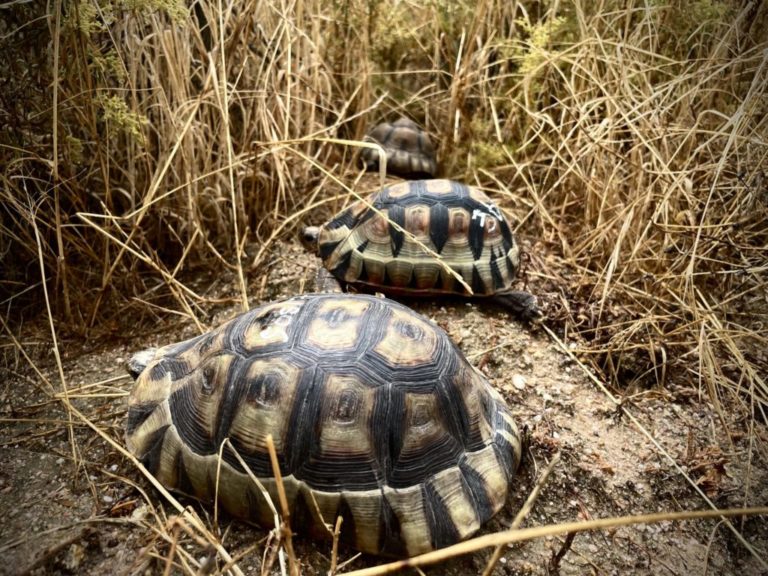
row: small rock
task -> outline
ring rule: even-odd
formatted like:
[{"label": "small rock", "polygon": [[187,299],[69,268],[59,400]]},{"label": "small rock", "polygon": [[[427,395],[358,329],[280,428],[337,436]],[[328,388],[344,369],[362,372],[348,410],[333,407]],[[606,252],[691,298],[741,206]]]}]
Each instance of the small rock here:
[{"label": "small rock", "polygon": [[524,390],[526,386],[526,381],[525,377],[519,374],[514,374],[512,377],[512,384],[516,389],[520,390]]},{"label": "small rock", "polygon": [[144,519],[147,515],[149,511],[147,504],[143,504],[132,511],[131,515],[131,519],[135,521],[140,521]]},{"label": "small rock", "polygon": [[108,495],[103,495],[102,498],[103,502],[109,504],[113,502],[114,500],[114,498],[112,496]]}]

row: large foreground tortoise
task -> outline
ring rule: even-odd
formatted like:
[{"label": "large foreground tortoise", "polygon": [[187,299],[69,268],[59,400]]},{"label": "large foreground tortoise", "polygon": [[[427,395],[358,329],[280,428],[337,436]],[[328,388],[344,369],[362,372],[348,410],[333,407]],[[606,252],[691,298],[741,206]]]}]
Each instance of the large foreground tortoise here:
[{"label": "large foreground tortoise", "polygon": [[426,296],[438,294],[452,294],[477,297],[491,297],[512,310],[524,320],[533,320],[540,316],[534,295],[511,288],[520,265],[520,251],[504,213],[482,191],[455,181],[435,179],[431,180],[401,182],[384,188],[364,201],[357,201],[320,227],[305,227],[301,233],[302,242],[320,256],[326,269],[343,285],[352,285],[396,295]]},{"label": "large foreground tortoise", "polygon": [[[384,122],[375,126],[371,132],[366,136],[365,140],[380,144],[386,154],[386,167],[389,174],[400,176],[409,179],[433,178],[437,172],[436,152],[429,137],[419,125],[407,118],[403,117],[393,122]],[[379,151],[371,148],[364,148],[361,155],[366,169],[370,171],[379,170]]]},{"label": "large foreground tortoise", "polygon": [[507,405],[439,327],[410,309],[388,300],[365,295],[324,294],[299,296],[256,308],[201,336],[134,356],[128,368],[137,379],[129,400],[126,437],[129,449],[165,486],[209,502],[216,494],[218,454],[223,454],[217,493],[221,505],[233,515],[273,526],[273,516],[264,498],[223,440],[227,439],[277,503],[276,488],[265,439],[272,434],[289,503],[292,527],[319,536],[342,515],[341,539],[364,552],[394,556],[413,555],[446,546],[471,535],[503,506],[521,455],[520,437]]}]

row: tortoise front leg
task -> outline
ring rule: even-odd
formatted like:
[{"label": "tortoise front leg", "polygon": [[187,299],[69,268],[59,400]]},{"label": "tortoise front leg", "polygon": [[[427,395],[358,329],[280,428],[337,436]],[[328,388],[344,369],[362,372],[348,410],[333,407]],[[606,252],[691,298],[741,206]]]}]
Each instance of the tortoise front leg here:
[{"label": "tortoise front leg", "polygon": [[324,267],[320,266],[315,275],[315,284],[314,291],[320,293],[339,293],[346,292],[346,287],[342,285],[336,277]]}]

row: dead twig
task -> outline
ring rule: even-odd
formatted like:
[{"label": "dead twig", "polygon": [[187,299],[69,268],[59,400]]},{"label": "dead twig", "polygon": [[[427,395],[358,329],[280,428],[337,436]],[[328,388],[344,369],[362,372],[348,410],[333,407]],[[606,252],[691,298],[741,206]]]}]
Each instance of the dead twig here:
[{"label": "dead twig", "polygon": [[561,560],[570,549],[576,534],[575,532],[567,533],[563,543],[559,550],[551,558],[547,566],[548,573],[556,575],[559,574]]}]

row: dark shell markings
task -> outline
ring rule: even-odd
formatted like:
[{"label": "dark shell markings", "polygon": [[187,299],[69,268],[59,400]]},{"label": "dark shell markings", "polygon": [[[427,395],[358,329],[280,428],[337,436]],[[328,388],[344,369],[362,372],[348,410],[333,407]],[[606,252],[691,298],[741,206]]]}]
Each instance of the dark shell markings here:
[{"label": "dark shell markings", "polygon": [[[267,434],[273,436],[294,526],[313,536],[327,536],[325,525],[333,524],[338,514],[344,517],[341,539],[363,552],[396,556],[413,555],[446,546],[471,535],[503,506],[521,455],[520,438],[508,407],[485,379],[468,362],[442,329],[409,309],[391,301],[370,296],[332,294],[299,296],[257,308],[200,337],[159,349],[147,355],[129,400],[127,446],[165,486],[208,502],[214,497],[220,447],[226,438],[277,502],[275,484],[266,444]],[[219,502],[229,513],[270,526],[274,519],[262,495],[228,448],[224,447],[218,489]]]}]

